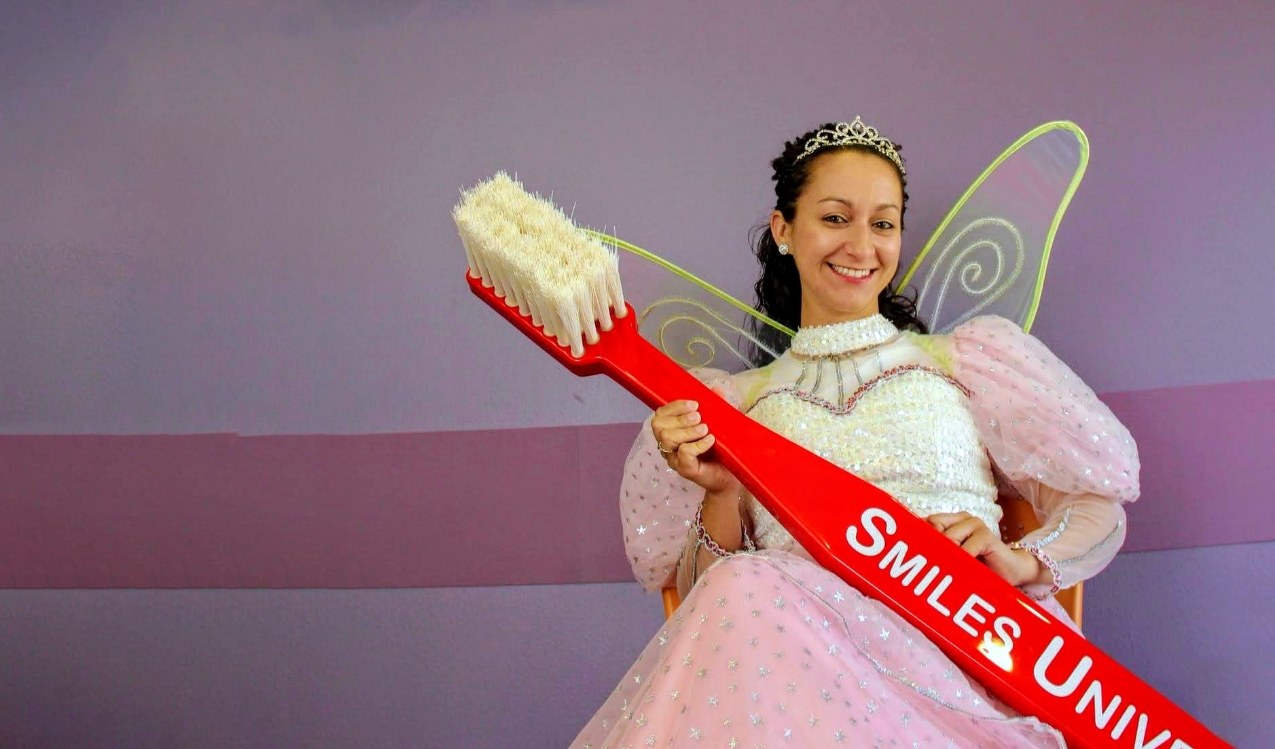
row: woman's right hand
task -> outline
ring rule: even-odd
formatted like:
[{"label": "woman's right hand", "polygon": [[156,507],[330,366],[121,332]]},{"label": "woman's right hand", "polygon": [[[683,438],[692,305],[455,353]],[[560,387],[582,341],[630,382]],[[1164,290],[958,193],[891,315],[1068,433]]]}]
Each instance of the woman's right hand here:
[{"label": "woman's right hand", "polygon": [[710,432],[707,425],[703,423],[695,401],[681,400],[671,402],[655,411],[650,425],[658,448],[670,467],[681,476],[703,488],[710,495],[732,495],[737,497],[739,493],[739,483],[732,473],[716,460],[706,454],[715,443],[715,437]]}]

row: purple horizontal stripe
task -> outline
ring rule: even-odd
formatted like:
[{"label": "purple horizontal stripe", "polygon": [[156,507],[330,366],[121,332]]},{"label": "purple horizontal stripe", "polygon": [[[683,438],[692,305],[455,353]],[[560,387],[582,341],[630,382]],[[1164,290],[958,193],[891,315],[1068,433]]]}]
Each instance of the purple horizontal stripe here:
[{"label": "purple horizontal stripe", "polygon": [[[0,588],[405,587],[622,581],[630,576],[622,551],[616,498],[622,464],[636,426],[616,425],[390,435],[241,437],[228,435],[142,436],[0,436]],[[1143,458],[1143,498],[1130,508],[1130,551],[1275,540],[1275,518],[1262,510],[1264,494],[1274,483],[1275,381],[1114,394],[1105,398],[1138,438]]]},{"label": "purple horizontal stripe", "polygon": [[1129,507],[1129,533],[1126,550],[1173,549],[1275,540],[1275,519],[1266,506],[1275,483],[1275,380],[1150,390],[1103,395],[1105,401],[1130,430],[1138,443],[1142,465],[1142,497]]},{"label": "purple horizontal stripe", "polygon": [[626,426],[359,436],[0,436],[0,588],[405,587],[626,580],[615,489],[634,429]]}]

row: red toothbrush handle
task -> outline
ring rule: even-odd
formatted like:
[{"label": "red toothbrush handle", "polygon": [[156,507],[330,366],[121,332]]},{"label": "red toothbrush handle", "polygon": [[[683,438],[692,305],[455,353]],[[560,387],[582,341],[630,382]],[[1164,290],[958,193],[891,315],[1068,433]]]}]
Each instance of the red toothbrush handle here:
[{"label": "red toothbrush handle", "polygon": [[471,276],[471,290],[577,375],[607,374],[653,409],[675,399],[693,399],[717,438],[713,453],[823,566],[904,617],[990,691],[1021,712],[1034,715],[1062,731],[1070,746],[1089,748],[1155,747],[1180,749],[1229,746],[1208,729],[934,530],[881,490],[786,439],[742,414],[640,336],[633,309],[576,358]]}]

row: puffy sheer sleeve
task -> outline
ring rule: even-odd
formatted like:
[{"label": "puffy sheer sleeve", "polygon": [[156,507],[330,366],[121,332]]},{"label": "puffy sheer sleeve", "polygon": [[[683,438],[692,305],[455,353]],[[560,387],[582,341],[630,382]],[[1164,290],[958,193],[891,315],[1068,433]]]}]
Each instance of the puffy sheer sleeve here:
[{"label": "puffy sheer sleeve", "polygon": [[[1022,331],[1017,325],[1000,317],[975,318],[952,333],[952,375],[969,389],[972,411],[1002,485],[1030,502],[1043,526],[1018,542],[1052,570],[1058,587],[1066,588],[1095,574],[1111,561],[1125,537],[1125,514],[1120,503],[1135,501],[1139,492],[1139,461],[1136,446],[1128,431],[1085,383],[1038,340]],[[1039,596],[1050,591],[1047,585],[1026,591]]]},{"label": "puffy sheer sleeve", "polygon": [[[704,490],[672,471],[658,451],[648,418],[644,421],[626,462],[621,487],[620,505],[625,548],[636,579],[647,591],[655,591],[672,583],[687,540],[692,521],[704,495]],[[729,374],[718,370],[691,370],[694,375],[738,408],[741,399]]]}]

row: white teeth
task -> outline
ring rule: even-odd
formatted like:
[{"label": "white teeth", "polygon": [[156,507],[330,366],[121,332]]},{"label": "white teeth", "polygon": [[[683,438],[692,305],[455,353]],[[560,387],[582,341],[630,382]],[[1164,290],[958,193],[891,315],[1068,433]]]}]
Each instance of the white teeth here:
[{"label": "white teeth", "polygon": [[873,271],[864,269],[854,269],[842,267],[829,263],[831,268],[840,275],[852,278],[867,278]]}]

